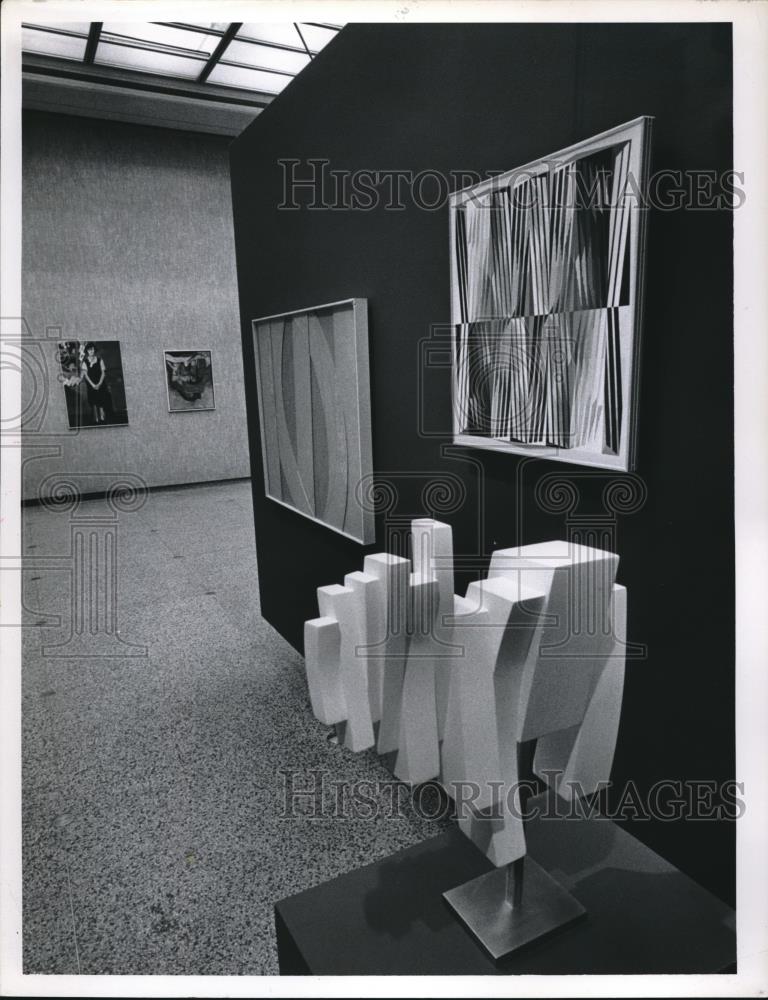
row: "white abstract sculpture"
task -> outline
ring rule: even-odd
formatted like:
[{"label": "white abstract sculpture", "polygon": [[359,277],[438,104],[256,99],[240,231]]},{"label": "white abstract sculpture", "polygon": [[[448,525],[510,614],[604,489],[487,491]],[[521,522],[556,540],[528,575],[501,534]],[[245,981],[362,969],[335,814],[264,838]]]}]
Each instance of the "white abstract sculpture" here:
[{"label": "white abstract sculpture", "polygon": [[[488,577],[524,580],[527,585],[541,588],[547,596],[533,644],[535,655],[526,663],[516,715],[518,742],[538,739],[534,769],[542,777],[549,771],[562,771],[561,794],[571,798],[570,780],[577,781],[574,768],[579,759],[579,772],[585,782],[580,794],[588,794],[609,777],[614,754],[624,675],[623,637],[626,631],[626,589],[615,584],[619,556],[593,548],[559,541],[494,551]],[[569,775],[566,768],[589,713],[589,721]],[[601,692],[599,702],[593,705],[599,682]]]},{"label": "white abstract sculpture", "polygon": [[345,721],[347,713],[346,702],[341,684],[340,663],[340,651],[341,633],[339,623],[333,616],[324,616],[304,623],[305,658],[310,698],[312,709],[315,716],[322,724],[333,725]]},{"label": "white abstract sculpture", "polygon": [[602,661],[597,663],[593,679],[592,694],[581,722],[571,728],[549,733],[537,741],[534,765],[535,772],[545,779],[550,772],[559,775],[556,791],[565,798],[590,795],[609,777],[615,752],[624,686],[625,667],[624,638],[626,634],[626,587],[614,584],[611,603],[611,625],[614,633],[609,650]]},{"label": "white abstract sculpture", "polygon": [[428,518],[411,521],[411,540],[414,574],[437,581],[438,608],[431,636],[435,677],[437,719],[439,738],[443,739],[449,694],[452,630],[449,620],[454,614],[454,575],[452,529],[450,525]]},{"label": "white abstract sculpture", "polygon": [[398,745],[403,683],[407,648],[406,612],[408,599],[410,564],[408,560],[386,553],[365,556],[364,569],[365,573],[376,578],[381,585],[379,611],[373,627],[369,655],[369,684],[375,687],[381,686],[381,707],[377,749],[379,754],[385,754],[396,750]]},{"label": "white abstract sculpture", "polygon": [[[521,748],[535,748],[533,770],[566,798],[590,794],[610,778],[623,694],[627,591],[615,582],[619,556],[599,549],[557,541],[494,551],[487,578],[471,583],[464,598],[454,594],[452,534],[449,525],[426,518],[411,522],[411,561],[384,553],[365,557],[364,571],[346,575],[344,584],[318,588],[319,618],[305,623],[305,650],[310,697],[315,716],[326,725],[345,723],[345,746],[356,752],[376,745],[380,754],[395,752],[394,776],[412,785],[437,778],[454,801],[460,828],[496,866],[494,871],[445,894],[446,899],[496,958],[581,915],[584,908],[527,856],[519,796]],[[528,898],[522,902],[524,877]]]},{"label": "white abstract sculpture", "polygon": [[[367,662],[359,656],[358,649],[365,647],[368,621],[367,581],[357,579],[364,574],[349,574],[346,579],[350,586],[332,585],[318,589],[318,600],[321,617],[310,624],[317,630],[319,621],[329,618],[335,619],[340,630],[338,680],[345,711],[345,717],[346,727],[345,744],[356,753],[370,747],[374,744],[373,723],[371,715],[368,692]],[[317,680],[335,672],[325,670],[314,661],[308,671]],[[338,688],[334,682],[334,692]]]},{"label": "white abstract sculpture", "polygon": [[[544,591],[525,586],[518,580],[499,577],[470,583],[465,602],[472,609],[455,629],[456,640],[463,643],[464,656],[457,658],[451,680],[456,689],[443,747],[444,757],[443,786],[456,803],[460,827],[498,867],[525,855],[525,839],[516,796],[518,784],[518,737],[515,724],[521,682],[546,595]],[[471,802],[464,802],[463,790],[470,790]],[[492,818],[483,819],[483,811],[491,810]]]}]

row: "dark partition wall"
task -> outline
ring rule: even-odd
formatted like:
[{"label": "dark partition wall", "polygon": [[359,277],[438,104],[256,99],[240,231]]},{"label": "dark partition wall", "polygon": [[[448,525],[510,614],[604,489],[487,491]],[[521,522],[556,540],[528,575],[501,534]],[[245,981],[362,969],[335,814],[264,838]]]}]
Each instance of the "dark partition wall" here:
[{"label": "dark partition wall", "polygon": [[[316,615],[315,589],[361,567],[364,552],[395,544],[410,516],[429,514],[452,523],[458,560],[458,589],[483,570],[493,548],[577,535],[592,523],[605,530],[621,557],[619,581],[628,587],[631,656],[614,777],[621,789],[631,780],[644,801],[658,780],[723,782],[734,774],[734,607],[732,441],[732,214],[716,208],[722,173],[732,167],[730,26],[717,24],[619,25],[350,25],[234,144],[231,155],[237,258],[262,607],[264,616],[300,650],[303,620]],[[530,161],[641,115],[655,116],[652,166],[663,205],[650,212],[636,477],[452,446],[447,334],[450,307],[447,190]],[[265,498],[250,319],[350,297],[369,299],[373,463],[379,481],[376,546],[365,548]],[[630,823],[634,832],[714,891],[733,898],[733,824],[644,821]],[[699,210],[683,207],[693,187]]]}]

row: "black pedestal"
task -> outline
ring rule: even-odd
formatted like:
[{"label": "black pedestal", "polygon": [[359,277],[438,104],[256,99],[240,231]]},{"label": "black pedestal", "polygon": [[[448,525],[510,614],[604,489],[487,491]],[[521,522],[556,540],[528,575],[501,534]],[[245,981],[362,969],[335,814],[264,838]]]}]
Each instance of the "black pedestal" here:
[{"label": "black pedestal", "polygon": [[710,973],[733,970],[736,959],[734,911],[607,819],[593,818],[587,820],[536,819],[526,826],[529,854],[585,907],[587,916],[495,964],[443,900],[442,893],[491,869],[489,861],[456,829],[275,904],[280,971],[285,975],[318,974],[619,974]]}]

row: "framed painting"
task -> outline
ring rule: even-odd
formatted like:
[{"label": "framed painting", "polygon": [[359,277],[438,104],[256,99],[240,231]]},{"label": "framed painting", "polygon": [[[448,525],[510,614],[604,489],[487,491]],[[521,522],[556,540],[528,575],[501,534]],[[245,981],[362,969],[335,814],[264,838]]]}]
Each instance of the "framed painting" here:
[{"label": "framed painting", "polygon": [[541,159],[454,193],[450,200],[453,431],[455,443],[573,463],[627,471],[635,466],[639,363],[646,220],[644,200],[648,182],[651,118],[642,117]]},{"label": "framed painting", "polygon": [[58,378],[64,389],[69,429],[80,429],[127,425],[128,419],[121,353],[119,341],[62,341],[57,344]]},{"label": "framed painting", "polygon": [[267,497],[362,544],[374,542],[374,515],[361,496],[372,471],[368,346],[367,299],[357,298],[257,319],[252,322],[255,352],[265,487]]},{"label": "framed painting", "polygon": [[185,412],[215,409],[211,350],[165,350],[164,355],[168,408],[170,412]]}]

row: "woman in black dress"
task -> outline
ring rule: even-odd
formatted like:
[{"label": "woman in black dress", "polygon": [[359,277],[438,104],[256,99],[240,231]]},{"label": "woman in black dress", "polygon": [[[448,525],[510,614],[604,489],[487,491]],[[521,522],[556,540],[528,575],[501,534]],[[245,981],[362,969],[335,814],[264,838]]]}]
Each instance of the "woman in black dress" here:
[{"label": "woman in black dress", "polygon": [[106,368],[103,360],[96,351],[95,343],[87,343],[85,347],[82,365],[82,371],[87,387],[87,394],[88,402],[92,409],[94,423],[98,425],[106,423],[106,414],[110,406],[110,398],[106,384]]}]

